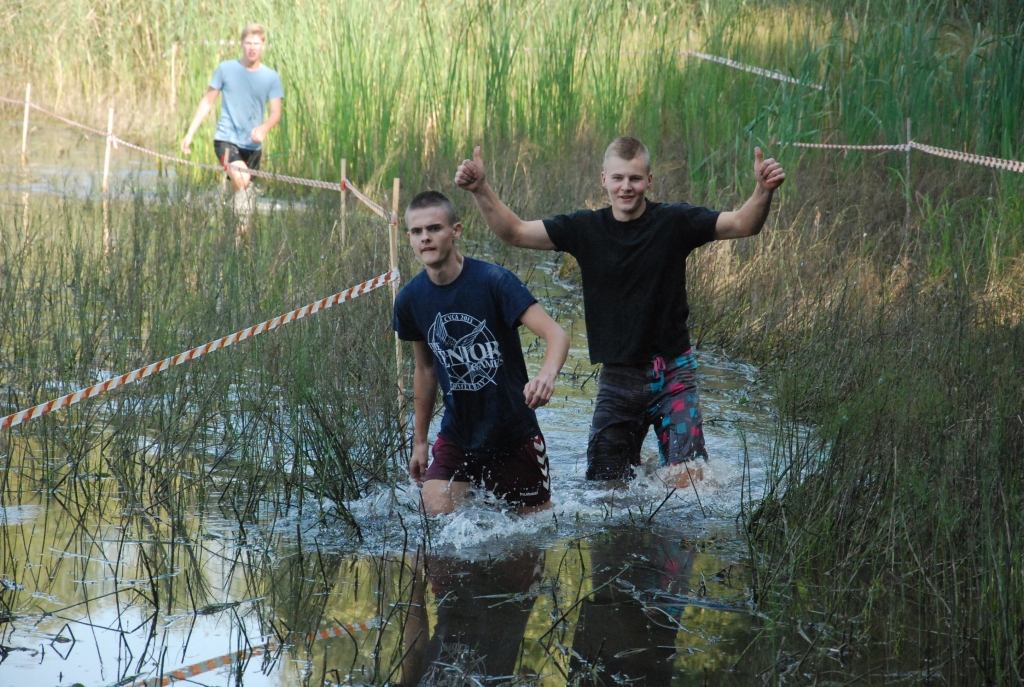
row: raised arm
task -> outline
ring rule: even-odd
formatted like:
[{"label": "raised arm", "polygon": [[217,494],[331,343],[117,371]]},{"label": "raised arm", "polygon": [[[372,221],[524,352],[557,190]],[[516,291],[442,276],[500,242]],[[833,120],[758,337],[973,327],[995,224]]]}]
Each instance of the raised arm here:
[{"label": "raised arm", "polygon": [[187,132],[181,142],[181,151],[186,155],[190,154],[190,146],[193,139],[194,135],[208,114],[212,111],[217,97],[221,91],[211,87],[206,92],[200,100]]},{"label": "raised arm", "polygon": [[413,448],[409,466],[409,474],[416,484],[421,486],[428,466],[428,434],[438,390],[438,382],[433,364],[433,355],[426,341],[413,341],[415,364],[413,385],[414,421]]},{"label": "raised arm", "polygon": [[527,404],[532,410],[546,404],[552,396],[556,378],[566,359],[569,346],[569,338],[564,330],[538,303],[534,303],[523,314],[519,320],[531,331],[546,342],[545,361],[536,377],[529,381],[523,389]]},{"label": "raised arm", "polygon": [[723,240],[749,237],[760,233],[769,214],[774,190],[781,186],[785,179],[785,174],[780,164],[773,158],[764,161],[761,149],[757,146],[754,151],[755,155],[754,172],[757,183],[754,193],[739,210],[721,213],[716,221],[715,240]]},{"label": "raised arm", "polygon": [[501,201],[486,180],[481,148],[477,146],[474,150],[474,160],[466,160],[458,167],[454,182],[460,187],[471,192],[477,205],[487,224],[497,237],[505,243],[513,246],[545,250],[554,250],[555,246],[550,239],[541,220],[525,221],[521,219]]},{"label": "raised arm", "polygon": [[282,98],[274,98],[269,100],[269,117],[259,126],[253,129],[251,136],[252,141],[256,143],[262,143],[271,129],[275,127],[280,121],[282,112]]}]

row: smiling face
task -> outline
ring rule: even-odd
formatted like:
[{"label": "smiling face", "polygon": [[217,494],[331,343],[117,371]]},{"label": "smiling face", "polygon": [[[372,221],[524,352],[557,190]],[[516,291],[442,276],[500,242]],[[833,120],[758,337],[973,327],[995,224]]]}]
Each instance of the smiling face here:
[{"label": "smiling face", "polygon": [[615,217],[621,221],[634,219],[644,211],[644,196],[654,177],[649,170],[645,159],[639,155],[630,160],[626,160],[611,154],[605,160],[601,177],[602,185],[607,191]]},{"label": "smiling face", "polygon": [[438,270],[456,259],[455,240],[461,236],[462,226],[460,222],[452,223],[446,208],[439,206],[429,206],[406,211],[407,234],[416,257],[425,267]]}]

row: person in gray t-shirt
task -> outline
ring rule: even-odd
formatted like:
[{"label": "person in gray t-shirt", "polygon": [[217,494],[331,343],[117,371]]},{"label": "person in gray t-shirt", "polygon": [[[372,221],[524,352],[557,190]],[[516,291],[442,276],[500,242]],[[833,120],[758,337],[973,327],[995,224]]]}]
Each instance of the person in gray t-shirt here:
[{"label": "person in gray t-shirt", "polygon": [[[181,142],[181,151],[188,156],[194,134],[212,109],[219,94],[223,93],[222,110],[214,137],[214,146],[218,159],[224,163],[236,189],[234,206],[241,220],[240,231],[245,231],[250,220],[255,198],[247,170],[259,169],[263,141],[270,130],[281,120],[283,91],[279,75],[260,62],[266,41],[265,28],[258,24],[250,24],[243,29],[241,36],[243,52],[241,59],[222,62],[217,68],[204,95],[200,101],[188,130]],[[264,106],[269,101],[270,116],[264,121]]]}]

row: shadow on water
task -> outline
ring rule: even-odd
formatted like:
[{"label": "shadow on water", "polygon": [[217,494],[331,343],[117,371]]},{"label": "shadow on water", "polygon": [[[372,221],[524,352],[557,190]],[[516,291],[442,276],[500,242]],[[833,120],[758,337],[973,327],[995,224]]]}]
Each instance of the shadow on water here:
[{"label": "shadow on water", "polygon": [[[630,484],[595,485],[584,480],[586,440],[595,382],[587,356],[578,295],[551,257],[504,250],[483,239],[464,248],[515,270],[572,335],[571,355],[553,401],[537,414],[548,441],[554,490],[552,510],[522,518],[480,493],[459,513],[426,521],[417,510],[417,492],[402,479],[403,456],[397,418],[384,409],[394,397],[388,303],[382,293],[169,374],[0,435],[5,474],[0,492],[0,687],[24,685],[122,687],[174,683],[240,685],[380,684],[651,684],[746,684],[775,659],[774,647],[755,643],[766,622],[753,605],[747,546],[735,521],[744,504],[760,493],[773,421],[755,369],[707,351],[699,355],[706,429],[712,456],[706,479],[692,490],[671,490],[649,469]],[[188,200],[187,179],[112,204],[114,251],[99,248],[96,208],[73,193],[33,199],[31,228],[22,224],[21,193],[60,185],[12,180],[2,219],[8,315],[3,343],[4,413],[50,397],[218,336],[384,271],[386,250],[379,225],[352,217],[355,246],[339,250],[334,233],[308,230],[330,226],[336,198],[290,207],[267,204],[248,245],[235,247],[232,222],[215,199]],[[524,336],[529,367],[540,367],[541,346]],[[657,461],[653,437],[647,437],[645,465]],[[34,299],[35,310],[13,310],[22,299]],[[402,270],[415,273],[407,254]]]}]

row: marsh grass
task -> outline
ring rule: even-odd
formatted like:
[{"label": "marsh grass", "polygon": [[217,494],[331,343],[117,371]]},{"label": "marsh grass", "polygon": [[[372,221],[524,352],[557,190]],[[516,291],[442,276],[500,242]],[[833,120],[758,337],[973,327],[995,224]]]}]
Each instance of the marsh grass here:
[{"label": "marsh grass", "polygon": [[[237,345],[230,355],[212,355],[9,432],[4,491],[11,494],[40,485],[54,491],[66,483],[91,499],[91,482],[81,478],[99,473],[113,475],[135,508],[179,510],[197,496],[215,492],[241,507],[240,520],[248,520],[261,499],[283,494],[283,506],[307,496],[333,499],[338,513],[345,516],[345,502],[390,479],[389,473],[402,454],[393,354],[389,345],[390,302],[385,288],[265,337]],[[4,251],[0,347],[4,352],[5,414],[188,349],[388,271],[386,245],[380,224],[357,214],[353,222],[354,241],[344,250],[330,231],[336,198],[310,204],[304,212],[275,213],[264,218],[240,246],[235,245],[234,218],[224,211],[217,197],[202,197],[184,185],[164,190],[161,198],[136,197],[112,204],[111,219],[115,248],[105,252],[97,226],[99,205],[66,199],[46,204],[35,212],[27,229],[5,225],[0,250]]]},{"label": "marsh grass", "polygon": [[[1022,480],[1020,454],[1024,449],[1020,373],[1024,352],[1019,246],[993,259],[994,227],[1019,225],[1018,204],[973,200],[949,204],[960,211],[936,211],[928,206],[911,242],[900,240],[898,195],[894,192],[887,229],[870,221],[887,211],[854,197],[843,213],[824,213],[812,203],[783,206],[768,235],[750,244],[718,244],[696,256],[693,272],[699,338],[761,362],[774,387],[779,416],[764,498],[746,505],[745,523],[754,546],[755,586],[762,609],[776,609],[778,664],[767,673],[779,683],[796,670],[815,675],[847,670],[877,641],[889,649],[866,675],[897,671],[896,665],[910,660],[924,671],[907,681],[936,679],[955,684],[1005,684],[1019,679],[1019,623],[1024,614],[1024,589],[1019,572]],[[794,621],[806,624],[810,645],[797,650],[778,639]]]},{"label": "marsh grass", "polygon": [[[1024,426],[1021,419],[1022,185],[1019,177],[915,154],[906,180],[903,155],[808,153],[778,148],[790,176],[767,232],[756,240],[712,245],[690,258],[695,339],[760,362],[778,397],[778,426],[767,491],[745,505],[757,600],[772,623],[763,638],[777,654],[760,679],[775,684],[845,671],[868,646],[884,645],[887,653],[863,677],[885,681],[910,653],[922,672],[902,676],[908,683],[1003,684],[1020,681],[1024,603],[1020,562]],[[656,197],[732,208],[748,194],[751,147],[770,141],[903,142],[908,116],[915,140],[1020,160],[1024,93],[1024,17],[1017,3],[855,2],[801,3],[485,3],[264,7],[272,41],[265,60],[283,73],[287,115],[268,146],[272,168],[334,180],[341,157],[371,191],[396,173],[410,186],[450,189],[454,164],[482,141],[498,191],[518,213],[535,217],[602,202],[595,161],[610,137],[627,131],[644,137],[655,153]],[[402,440],[383,408],[394,407],[386,296],[376,294],[227,356],[208,359],[120,393],[113,402],[83,406],[8,437],[4,490],[14,498],[39,485],[82,502],[106,503],[125,492],[142,507],[185,515],[184,493],[215,496],[246,523],[265,505],[325,496],[341,503],[394,469]],[[195,345],[384,271],[385,235],[367,222],[345,259],[328,238],[332,203],[313,203],[306,221],[276,217],[260,226],[247,250],[235,250],[231,224],[211,201],[187,200],[188,186],[167,189],[163,204],[139,199],[114,206],[116,252],[102,256],[98,205],[56,204],[20,228],[13,213],[4,215],[0,337],[7,364],[4,401],[10,410],[63,393],[52,380],[79,385]],[[8,75],[42,74],[48,103],[98,120],[110,97],[132,105],[123,130],[171,147],[217,62],[235,53],[199,48],[182,50],[178,110],[169,111],[163,50],[174,39],[231,37],[251,17],[212,2],[185,10],[132,2],[96,8],[75,2],[38,12],[28,3],[2,19]],[[699,48],[825,85],[821,93],[673,56],[683,47]],[[518,261],[467,212],[467,236],[502,261]],[[82,38],[73,54],[59,49],[71,35]],[[793,621],[809,639],[793,640]],[[903,224],[908,189],[913,213]]]},{"label": "marsh grass", "polygon": [[[363,2],[315,7],[270,3],[258,12],[271,31],[266,62],[280,71],[286,89],[286,115],[268,145],[268,161],[275,169],[334,180],[345,157],[353,179],[372,187],[396,175],[415,184],[440,167],[445,173],[478,142],[493,150],[527,142],[533,161],[546,163],[568,154],[579,142],[604,141],[624,132],[640,135],[657,154],[682,152],[692,184],[704,190],[738,183],[737,160],[746,160],[754,142],[834,140],[862,143],[903,142],[909,116],[916,140],[990,155],[1020,157],[1022,129],[1017,115],[1024,93],[1024,48],[1019,37],[1024,17],[1016,4],[838,1],[813,5],[770,0],[706,4],[605,0],[581,4],[554,0],[521,3],[463,0],[456,3],[394,3],[383,8]],[[26,2],[2,18],[7,82],[34,76],[39,101],[97,123],[111,104],[118,108],[118,134],[174,149],[217,62],[237,56],[235,47],[183,46],[176,57],[178,105],[171,111],[169,47],[174,40],[233,38],[241,26],[253,19],[252,9],[212,2],[189,5],[185,10],[136,0],[114,6],[66,1],[57,12]],[[677,55],[683,49],[701,49],[825,85],[823,92],[773,81]],[[209,140],[199,135],[196,156],[210,159]]]}]

